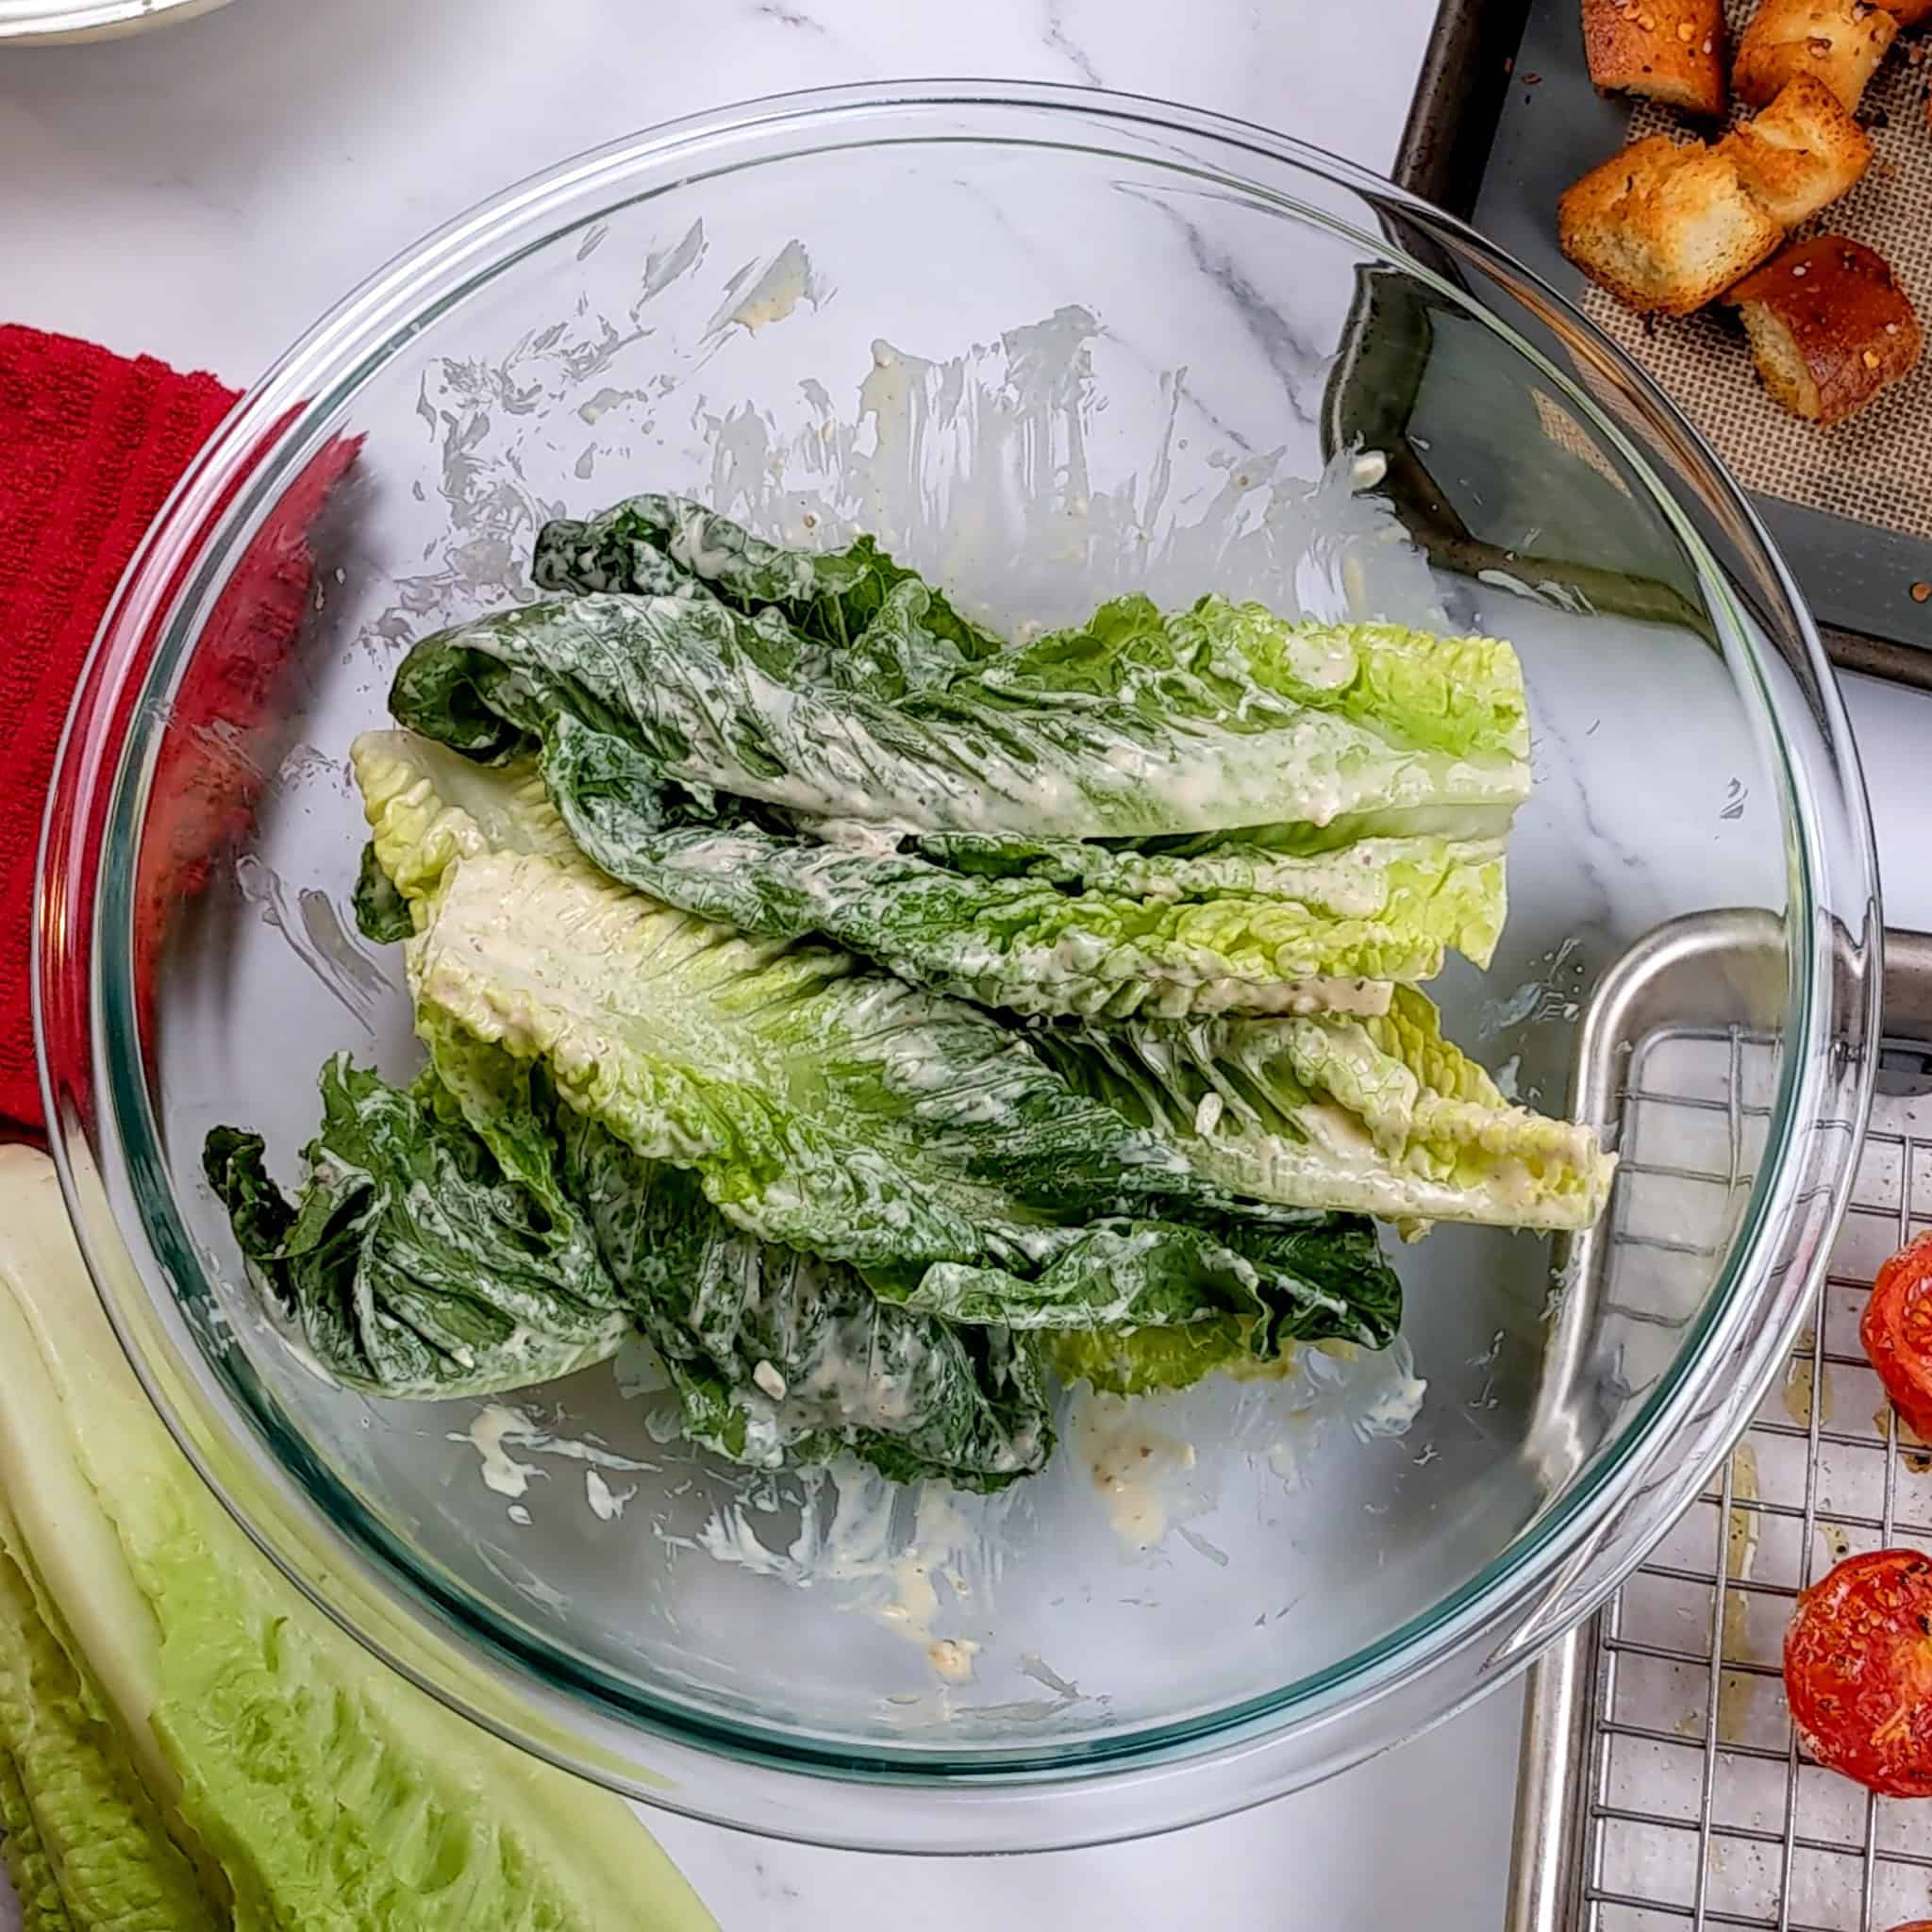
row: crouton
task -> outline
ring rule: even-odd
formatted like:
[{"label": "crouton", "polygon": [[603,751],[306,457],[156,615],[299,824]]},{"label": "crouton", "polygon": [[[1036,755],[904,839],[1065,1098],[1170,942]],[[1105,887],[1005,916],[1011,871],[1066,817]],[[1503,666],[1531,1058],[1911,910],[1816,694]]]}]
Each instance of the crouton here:
[{"label": "crouton", "polygon": [[1725,299],[1739,308],[1760,376],[1775,401],[1800,417],[1827,425],[1850,415],[1912,369],[1921,352],[1921,328],[1912,306],[1885,260],[1873,250],[1840,236],[1825,235],[1796,244],[1735,287]]},{"label": "crouton", "polygon": [[1558,212],[1558,242],[1566,257],[1617,296],[1638,309],[1683,315],[1704,305],[1761,261],[1782,241],[1783,229],[1748,195],[1732,157],[1702,142],[1680,143],[1659,134],[1631,145],[1579,179],[1562,197]]},{"label": "crouton", "polygon": [[1849,113],[1857,108],[1865,87],[1899,30],[1894,15],[1863,0],[1763,0],[1740,40],[1733,74],[1734,92],[1750,106],[1768,106],[1791,79],[1808,73],[1828,85]]},{"label": "crouton", "polygon": [[1932,0],[1874,0],[1876,4],[1893,16],[1902,29],[1911,28],[1932,15]]},{"label": "crouton", "polygon": [[1598,90],[1650,98],[1698,116],[1721,117],[1725,109],[1725,42],[1722,0],[1581,0],[1583,31],[1591,78]]},{"label": "crouton", "polygon": [[1824,82],[1811,75],[1800,75],[1784,88],[1771,106],[1724,138],[1718,147],[1731,156],[1748,192],[1770,216],[1787,228],[1796,226],[1855,186],[1869,167],[1874,152],[1872,140]]}]

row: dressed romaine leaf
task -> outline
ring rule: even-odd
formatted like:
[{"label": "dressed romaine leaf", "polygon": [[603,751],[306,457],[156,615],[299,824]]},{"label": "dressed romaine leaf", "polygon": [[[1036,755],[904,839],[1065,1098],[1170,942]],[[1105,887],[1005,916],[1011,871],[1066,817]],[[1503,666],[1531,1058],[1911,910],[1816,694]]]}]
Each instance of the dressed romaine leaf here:
[{"label": "dressed romaine leaf", "polygon": [[316,1359],[345,1383],[391,1396],[434,1398],[501,1391],[552,1378],[611,1354],[635,1326],[658,1346],[680,1400],[686,1434],[733,1460],[762,1466],[818,1461],[849,1448],[900,1480],[936,1475],[975,1489],[993,1488],[1041,1466],[1053,1440],[1041,1370],[1025,1345],[995,1324],[961,1330],[932,1315],[880,1302],[852,1269],[758,1242],[725,1224],[689,1174],[644,1161],[615,1137],[559,1104],[541,1072],[495,1048],[456,1039],[407,1092],[337,1058],[323,1070],[324,1128],[306,1152],[306,1185],[292,1208],[265,1173],[259,1138],[217,1128],[204,1159],[255,1276],[297,1324]]},{"label": "dressed romaine leaf", "polygon": [[796,638],[800,667],[849,689],[893,696],[942,682],[963,664],[1004,649],[1001,639],[962,618],[944,596],[862,535],[841,549],[801,551],[771,545],[693,500],[659,494],[636,496],[588,521],[558,519],[542,526],[536,544],[532,574],[538,588],[551,591],[693,595],[700,588],[748,617],[766,610],[784,620],[780,634]]},{"label": "dressed romaine leaf", "polygon": [[1360,1219],[1299,1228],[1244,1227],[1218,1238],[1151,1225],[1119,1221],[1088,1230],[1078,1248],[1057,1258],[1036,1278],[1018,1285],[982,1269],[944,1263],[928,1268],[916,1284],[885,1290],[908,1307],[968,1322],[998,1318],[1018,1330],[1121,1332],[1212,1326],[1234,1343],[1227,1358],[1277,1361],[1291,1342],[1342,1335],[1352,1321],[1392,1332],[1399,1316],[1399,1291],[1382,1257],[1372,1224]]},{"label": "dressed romaine leaf", "polygon": [[[1237,1317],[1224,1316],[1214,1321],[1165,1328],[1066,1330],[1042,1337],[1045,1358],[1059,1380],[1070,1387],[1084,1381],[1104,1393],[1133,1395],[1189,1387],[1211,1374],[1237,1370],[1254,1360],[1245,1351],[1243,1330]],[[1277,1360],[1282,1368],[1294,1358],[1291,1352]]]},{"label": "dressed romaine leaf", "polygon": [[219,1127],[207,1138],[203,1165],[258,1284],[298,1328],[319,1363],[343,1383],[393,1395],[440,1396],[504,1391],[555,1378],[613,1355],[631,1327],[625,1295],[607,1271],[582,1212],[558,1185],[549,1083],[541,1069],[504,1059],[487,1109],[478,1107],[475,1131],[433,1074],[403,1091],[338,1055],[322,1069],[323,1126],[305,1151],[308,1183],[292,1208],[267,1174],[261,1137]]},{"label": "dressed romaine leaf", "polygon": [[724,1222],[691,1173],[641,1159],[608,1130],[566,1109],[558,1123],[566,1184],[586,1205],[613,1274],[624,1283],[642,1331],[654,1341],[680,1401],[684,1434],[732,1460],[764,1466],[822,1461],[847,1448],[898,1481],[938,1476],[974,1490],[993,1489],[1043,1466],[1053,1443],[1049,1399],[1036,1350],[999,1321],[965,1326],[880,1300],[850,1267],[758,1241]]},{"label": "dressed romaine leaf", "polygon": [[372,844],[364,847],[352,897],[352,909],[358,930],[364,938],[377,943],[396,942],[408,937],[413,928],[408,905],[382,869]]},{"label": "dressed romaine leaf", "polygon": [[[747,941],[540,857],[466,858],[448,874],[405,950],[422,1033],[436,1066],[472,1039],[547,1062],[562,1097],[647,1158],[692,1168],[724,1215],[747,1233],[857,1264],[880,1291],[912,1287],[932,1268],[958,1264],[987,1292],[1111,1298],[1124,1267],[1195,1283],[1209,1308],[1227,1275],[1258,1275],[1263,1292],[1307,1301],[1302,1274],[1280,1270],[1268,1236],[1326,1216],[1247,1202],[1194,1171],[1172,1139],[1133,1125],[1106,1102],[1078,1095],[1016,1036],[972,1008],[822,954]],[[1309,1306],[1316,1330],[1380,1343],[1390,1310],[1372,1298]]]},{"label": "dressed romaine leaf", "polygon": [[560,717],[544,743],[542,777],[577,846],[605,872],[669,904],[765,937],[821,936],[874,959],[903,978],[1020,1014],[1183,1015],[1194,1012],[1376,1008],[1387,1004],[1386,983],[1433,976],[1451,947],[1485,962],[1500,930],[1504,893],[1501,840],[1366,839],[1333,852],[1298,855],[1231,841],[1208,853],[1178,858],[1068,841],[1038,845],[937,836],[820,837],[734,800],[718,800],[704,823],[674,822],[645,762],[626,740]]},{"label": "dressed romaine leaf", "polygon": [[373,834],[358,886],[358,899],[370,903],[380,922],[408,936],[408,903],[430,891],[445,867],[463,855],[491,852],[540,853],[568,863],[578,856],[569,829],[552,804],[538,770],[527,761],[502,769],[484,768],[419,735],[396,730],[361,733],[352,746],[353,768]]},{"label": "dressed romaine leaf", "polygon": [[474,758],[494,758],[554,737],[562,718],[625,742],[658,786],[729,792],[815,819],[1032,839],[1144,839],[1379,814],[1383,829],[1496,836],[1528,789],[1527,735],[1520,669],[1507,644],[1482,638],[1445,640],[1386,626],[1306,626],[1213,598],[1169,618],[1141,597],[1105,606],[1086,626],[966,666],[941,686],[884,697],[829,683],[770,610],[751,619],[713,599],[591,592],[490,614],[418,642],[400,666],[390,697],[396,720]]},{"label": "dressed romaine leaf", "polygon": [[1605,1206],[1615,1163],[1589,1126],[1557,1120],[1507,1101],[1489,1074],[1442,1037],[1434,1003],[1414,988],[1397,987],[1384,1015],[1318,1015],[1041,1029],[1034,1044],[1080,1091],[1105,1099],[1125,1117],[1178,1139],[1198,1172],[1260,1198],[1366,1212],[1401,1222],[1459,1221],[1534,1229],[1578,1229],[1591,1225]]},{"label": "dressed romaine leaf", "polygon": [[[404,951],[421,1034],[435,1064],[459,1091],[455,1064],[478,1040],[547,1065],[561,1098],[645,1158],[693,1170],[711,1202],[743,1233],[858,1266],[876,1290],[903,1294],[937,1263],[1049,1286],[1054,1297],[1083,1293],[1083,1272],[1111,1270],[1121,1259],[1105,1234],[1131,1226],[1140,1266],[1202,1281],[1204,1315],[1224,1273],[1254,1273],[1263,1294],[1306,1307],[1316,1328],[1377,1344],[1393,1329],[1393,1276],[1364,1279],[1359,1300],[1334,1308],[1308,1295],[1306,1269],[1281,1269],[1274,1239],[1283,1229],[1352,1227],[1347,1220],[1247,1200],[1195,1173],[1173,1138],[1128,1122],[1106,1102],[1079,1095],[1015,1033],[974,1008],[862,968],[847,955],[746,939],[614,885],[582,858],[489,848],[480,829],[406,786],[368,800],[377,854],[414,907],[418,930]],[[415,825],[426,825],[440,854],[467,854],[439,869],[409,840]],[[383,783],[394,776],[384,746]]]},{"label": "dressed romaine leaf", "polygon": [[[399,720],[475,758],[500,759],[535,746],[552,800],[577,844],[609,874],[673,905],[769,938],[824,936],[923,984],[1024,1014],[1300,1010],[1361,1005],[1341,981],[1416,981],[1439,971],[1452,947],[1485,964],[1505,915],[1501,835],[1528,781],[1523,689],[1513,652],[1491,639],[1443,640],[1385,626],[1300,626],[1213,598],[1170,617],[1141,597],[1108,605],[1083,628],[973,658],[925,628],[927,591],[902,572],[880,592],[872,558],[774,551],[693,505],[642,498],[593,525],[557,526],[539,552],[542,577],[582,594],[480,620],[420,643],[398,671],[391,704]],[[863,600],[820,588],[822,570],[871,587]],[[630,594],[689,570],[677,594]]]}]

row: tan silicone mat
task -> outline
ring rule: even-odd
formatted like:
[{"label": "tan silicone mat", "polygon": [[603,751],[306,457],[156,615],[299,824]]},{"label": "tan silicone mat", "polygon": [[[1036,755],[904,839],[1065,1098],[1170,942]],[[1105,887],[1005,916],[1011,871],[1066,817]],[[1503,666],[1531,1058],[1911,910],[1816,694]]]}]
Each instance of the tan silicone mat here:
[{"label": "tan silicone mat", "polygon": [[[1642,365],[1703,431],[1737,477],[1751,491],[1913,537],[1932,537],[1932,356],[1864,410],[1827,430],[1794,418],[1773,403],[1760,386],[1735,313],[1718,305],[1687,318],[1640,318],[1591,284],[1583,302],[1586,314]],[[1932,79],[1932,34],[1902,37],[1867,90],[1859,115],[1874,130],[1876,158],[1859,185],[1795,236],[1840,231],[1887,258],[1927,325],[1932,328],[1932,126],[1927,126],[1926,86]],[[1628,136],[1710,131],[1651,103],[1637,104]],[[1756,0],[1726,0],[1733,42],[1755,8]]]}]

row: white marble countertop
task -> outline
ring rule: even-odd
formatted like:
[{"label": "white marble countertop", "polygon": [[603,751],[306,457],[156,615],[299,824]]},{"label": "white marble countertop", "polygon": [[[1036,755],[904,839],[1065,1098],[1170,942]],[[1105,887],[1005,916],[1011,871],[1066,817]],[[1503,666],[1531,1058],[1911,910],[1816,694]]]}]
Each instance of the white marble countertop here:
[{"label": "white marble countertop", "polygon": [[[59,328],[246,382],[338,295],[425,231],[505,183],[563,155],[665,118],[781,89],[897,75],[978,74],[1096,84],[1167,96],[1272,125],[1380,169],[1392,158],[1435,0],[1383,0],[1370,45],[1356,11],[1303,0],[240,0],[226,10],[137,41],[0,54],[0,227],[7,268],[3,318]],[[983,1926],[1355,1928],[1424,1922],[1447,1932],[1490,1932],[1498,1924],[1507,1860],[1518,1698],[1507,1693],[1385,1760],[1289,1801],[1164,1839],[1090,1852],[936,1865],[754,1841],[673,1818],[657,1827],[728,1932],[865,1932],[915,1921],[939,1932]],[[1932,701],[1869,685],[1852,692],[1874,791],[1893,919],[1932,927],[1932,878],[1911,866],[1911,829],[1932,820]]]}]

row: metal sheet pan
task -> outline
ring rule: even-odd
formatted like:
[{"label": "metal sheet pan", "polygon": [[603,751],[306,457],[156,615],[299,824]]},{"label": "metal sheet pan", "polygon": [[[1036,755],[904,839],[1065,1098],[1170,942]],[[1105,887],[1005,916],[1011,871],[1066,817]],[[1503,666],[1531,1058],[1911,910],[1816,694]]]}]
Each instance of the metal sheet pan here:
[{"label": "metal sheet pan", "polygon": [[[1393,173],[1398,183],[1473,223],[1587,312],[1601,301],[1556,248],[1554,209],[1565,186],[1626,142],[1632,131],[1633,103],[1598,96],[1588,79],[1577,0],[1443,0]],[[1753,499],[1798,576],[1835,662],[1932,690],[1932,602],[1915,601],[1911,586],[1932,581],[1932,538],[1793,502],[1759,488]],[[1892,144],[1908,162],[1932,146],[1916,110],[1880,136],[1881,164]],[[1882,85],[1915,107],[1923,75],[1896,54]],[[1832,456],[1857,458],[1859,425],[1857,418],[1834,430],[1802,433],[1835,438]],[[1672,390],[1679,373],[1656,366],[1640,333],[1624,343]],[[1908,189],[1888,176],[1857,192],[1873,204]],[[1932,358],[1913,377],[1932,409]],[[1932,320],[1932,286],[1913,289],[1922,310]],[[1768,436],[1777,422],[1767,400],[1760,423]],[[1708,332],[1726,325],[1705,319],[1690,325]],[[1740,340],[1734,346],[1740,377],[1746,354]],[[1638,108],[1645,131],[1656,111]]]},{"label": "metal sheet pan", "polygon": [[[1857,1343],[1857,1322],[1876,1262],[1932,1219],[1932,936],[1896,931],[1886,936],[1884,1058],[1857,1180],[1817,1303],[1781,1386],[1773,1391],[1720,1475],[1607,1607],[1544,1657],[1530,1674],[1507,1932],[1660,1932],[1668,1926],[1754,1928],[1754,1932],[1865,1932],[1923,1915],[1932,1888],[1932,1854],[1911,1804],[1873,1796],[1810,1764],[1790,1726],[1777,1669],[1782,1629],[1797,1592],[1850,1550],[1932,1539],[1932,1459],[1902,1432]],[[1675,1228],[1723,1211],[1747,1182],[1762,1140],[1764,1082],[1753,1071],[1769,1045],[1725,1022],[1736,976],[1774,963],[1778,932],[1764,914],[1712,914],[1678,922],[1641,943],[1608,979],[1583,1029],[1577,1108],[1621,1147],[1618,1191],[1603,1224],[1578,1241],[1576,1284],[1551,1341],[1557,1358],[1631,1272],[1656,1283],[1661,1224],[1640,1206],[1644,1191],[1669,1191]]]}]

